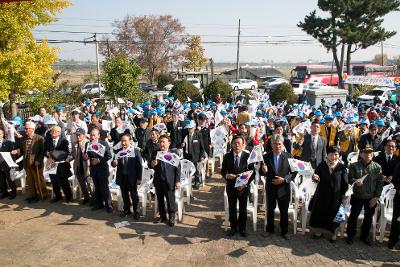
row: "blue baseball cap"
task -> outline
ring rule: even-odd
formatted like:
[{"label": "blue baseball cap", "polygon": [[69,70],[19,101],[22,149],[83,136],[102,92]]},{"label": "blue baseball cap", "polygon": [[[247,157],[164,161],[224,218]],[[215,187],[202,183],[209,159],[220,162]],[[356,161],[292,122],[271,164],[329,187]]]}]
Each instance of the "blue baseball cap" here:
[{"label": "blue baseball cap", "polygon": [[321,110],[317,110],[314,114],[316,116],[323,116],[323,112],[322,114]]},{"label": "blue baseball cap", "polygon": [[333,120],[333,116],[329,114],[326,114],[324,118],[325,120],[329,120],[327,119],[332,120]]}]

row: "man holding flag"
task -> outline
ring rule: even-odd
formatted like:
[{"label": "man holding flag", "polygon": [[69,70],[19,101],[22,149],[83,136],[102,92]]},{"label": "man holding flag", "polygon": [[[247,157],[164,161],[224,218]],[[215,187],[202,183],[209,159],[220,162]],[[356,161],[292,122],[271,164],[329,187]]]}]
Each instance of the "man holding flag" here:
[{"label": "man holding flag", "polygon": [[[246,237],[246,225],[247,215],[246,211],[249,192],[249,184],[255,176],[251,175],[246,184],[243,184],[238,187],[235,187],[236,182],[242,173],[250,170],[254,167],[248,164],[249,152],[244,151],[245,145],[245,139],[242,135],[237,135],[232,138],[231,145],[232,149],[229,153],[225,154],[222,163],[221,174],[226,180],[226,190],[228,198],[229,208],[229,212],[230,230],[228,234],[229,236],[233,236],[238,230],[241,236]],[[239,202],[239,218],[237,218],[237,202]]]},{"label": "man holding flag", "polygon": [[91,210],[95,210],[102,209],[105,204],[107,213],[111,213],[113,210],[111,199],[111,195],[109,189],[108,183],[109,171],[108,160],[110,160],[112,156],[108,144],[104,141],[100,140],[100,132],[98,128],[93,128],[90,134],[90,142],[88,146],[87,151],[83,156],[83,160],[90,160],[90,174],[93,180],[94,186],[95,187],[94,206]]},{"label": "man holding flag", "polygon": [[121,137],[120,141],[121,141],[122,148],[118,151],[116,151],[115,158],[112,162],[112,167],[117,167],[116,180],[116,184],[120,187],[123,200],[124,204],[124,209],[122,213],[121,212],[121,217],[124,217],[132,213],[130,209],[131,207],[131,199],[134,213],[134,219],[138,220],[140,218],[139,199],[138,195],[137,186],[140,185],[142,178],[142,168],[140,152],[136,153],[135,149],[132,145],[132,138],[130,134],[125,133]]},{"label": "man holding flag", "polygon": [[167,202],[167,210],[169,215],[168,224],[169,226],[173,227],[175,223],[175,214],[176,210],[175,203],[175,189],[180,189],[180,174],[179,161],[174,153],[177,149],[169,150],[171,142],[170,136],[162,135],[159,138],[160,149],[153,152],[151,162],[149,162],[150,167],[155,170],[153,183],[155,187],[157,197],[160,216],[153,223],[161,223],[159,222],[167,223],[167,219],[165,207],[164,196]]}]

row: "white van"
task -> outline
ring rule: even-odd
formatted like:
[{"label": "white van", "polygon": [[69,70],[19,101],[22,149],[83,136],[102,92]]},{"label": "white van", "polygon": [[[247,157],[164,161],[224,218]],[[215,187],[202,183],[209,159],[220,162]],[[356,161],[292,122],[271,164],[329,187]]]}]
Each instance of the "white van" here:
[{"label": "white van", "polygon": [[193,84],[196,88],[201,89],[201,84],[200,79],[196,78],[188,78],[185,80]]}]

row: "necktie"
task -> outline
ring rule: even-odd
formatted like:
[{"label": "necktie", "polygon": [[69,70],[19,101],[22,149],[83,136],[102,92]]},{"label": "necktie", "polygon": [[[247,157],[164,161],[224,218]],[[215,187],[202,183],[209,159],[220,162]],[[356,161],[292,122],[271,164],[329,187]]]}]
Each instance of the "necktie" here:
[{"label": "necktie", "polygon": [[275,168],[277,174],[279,170],[279,164],[280,156],[278,155],[276,155],[276,163]]},{"label": "necktie", "polygon": [[57,142],[56,138],[55,140],[54,138],[53,143],[54,148],[56,148]]},{"label": "necktie", "polygon": [[391,156],[388,156],[388,164],[391,160]]},{"label": "necktie", "polygon": [[235,158],[235,169],[238,170],[239,170],[240,159],[239,155],[236,155]]}]

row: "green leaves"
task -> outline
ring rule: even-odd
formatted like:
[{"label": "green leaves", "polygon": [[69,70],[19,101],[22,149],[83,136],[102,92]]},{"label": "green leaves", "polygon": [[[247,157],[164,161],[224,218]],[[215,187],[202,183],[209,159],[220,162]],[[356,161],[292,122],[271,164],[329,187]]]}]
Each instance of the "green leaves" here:
[{"label": "green leaves", "polygon": [[192,101],[201,101],[201,95],[198,88],[197,88],[192,84],[187,81],[181,80],[174,83],[174,87],[172,89],[169,94],[169,96],[173,96],[174,98],[178,99],[182,102],[187,102],[189,97]]},{"label": "green leaves", "polygon": [[203,93],[205,98],[207,98],[213,100],[220,94],[221,98],[225,98],[226,99],[233,91],[232,87],[221,79],[217,78],[212,82],[208,85],[205,88]]},{"label": "green leaves", "polygon": [[146,93],[139,89],[138,84],[138,80],[142,72],[140,67],[134,60],[129,58],[123,54],[114,54],[105,61],[103,68],[103,74],[101,78],[102,82],[106,89],[106,95],[113,97],[117,97],[128,98],[138,102],[144,101],[147,97]]}]

